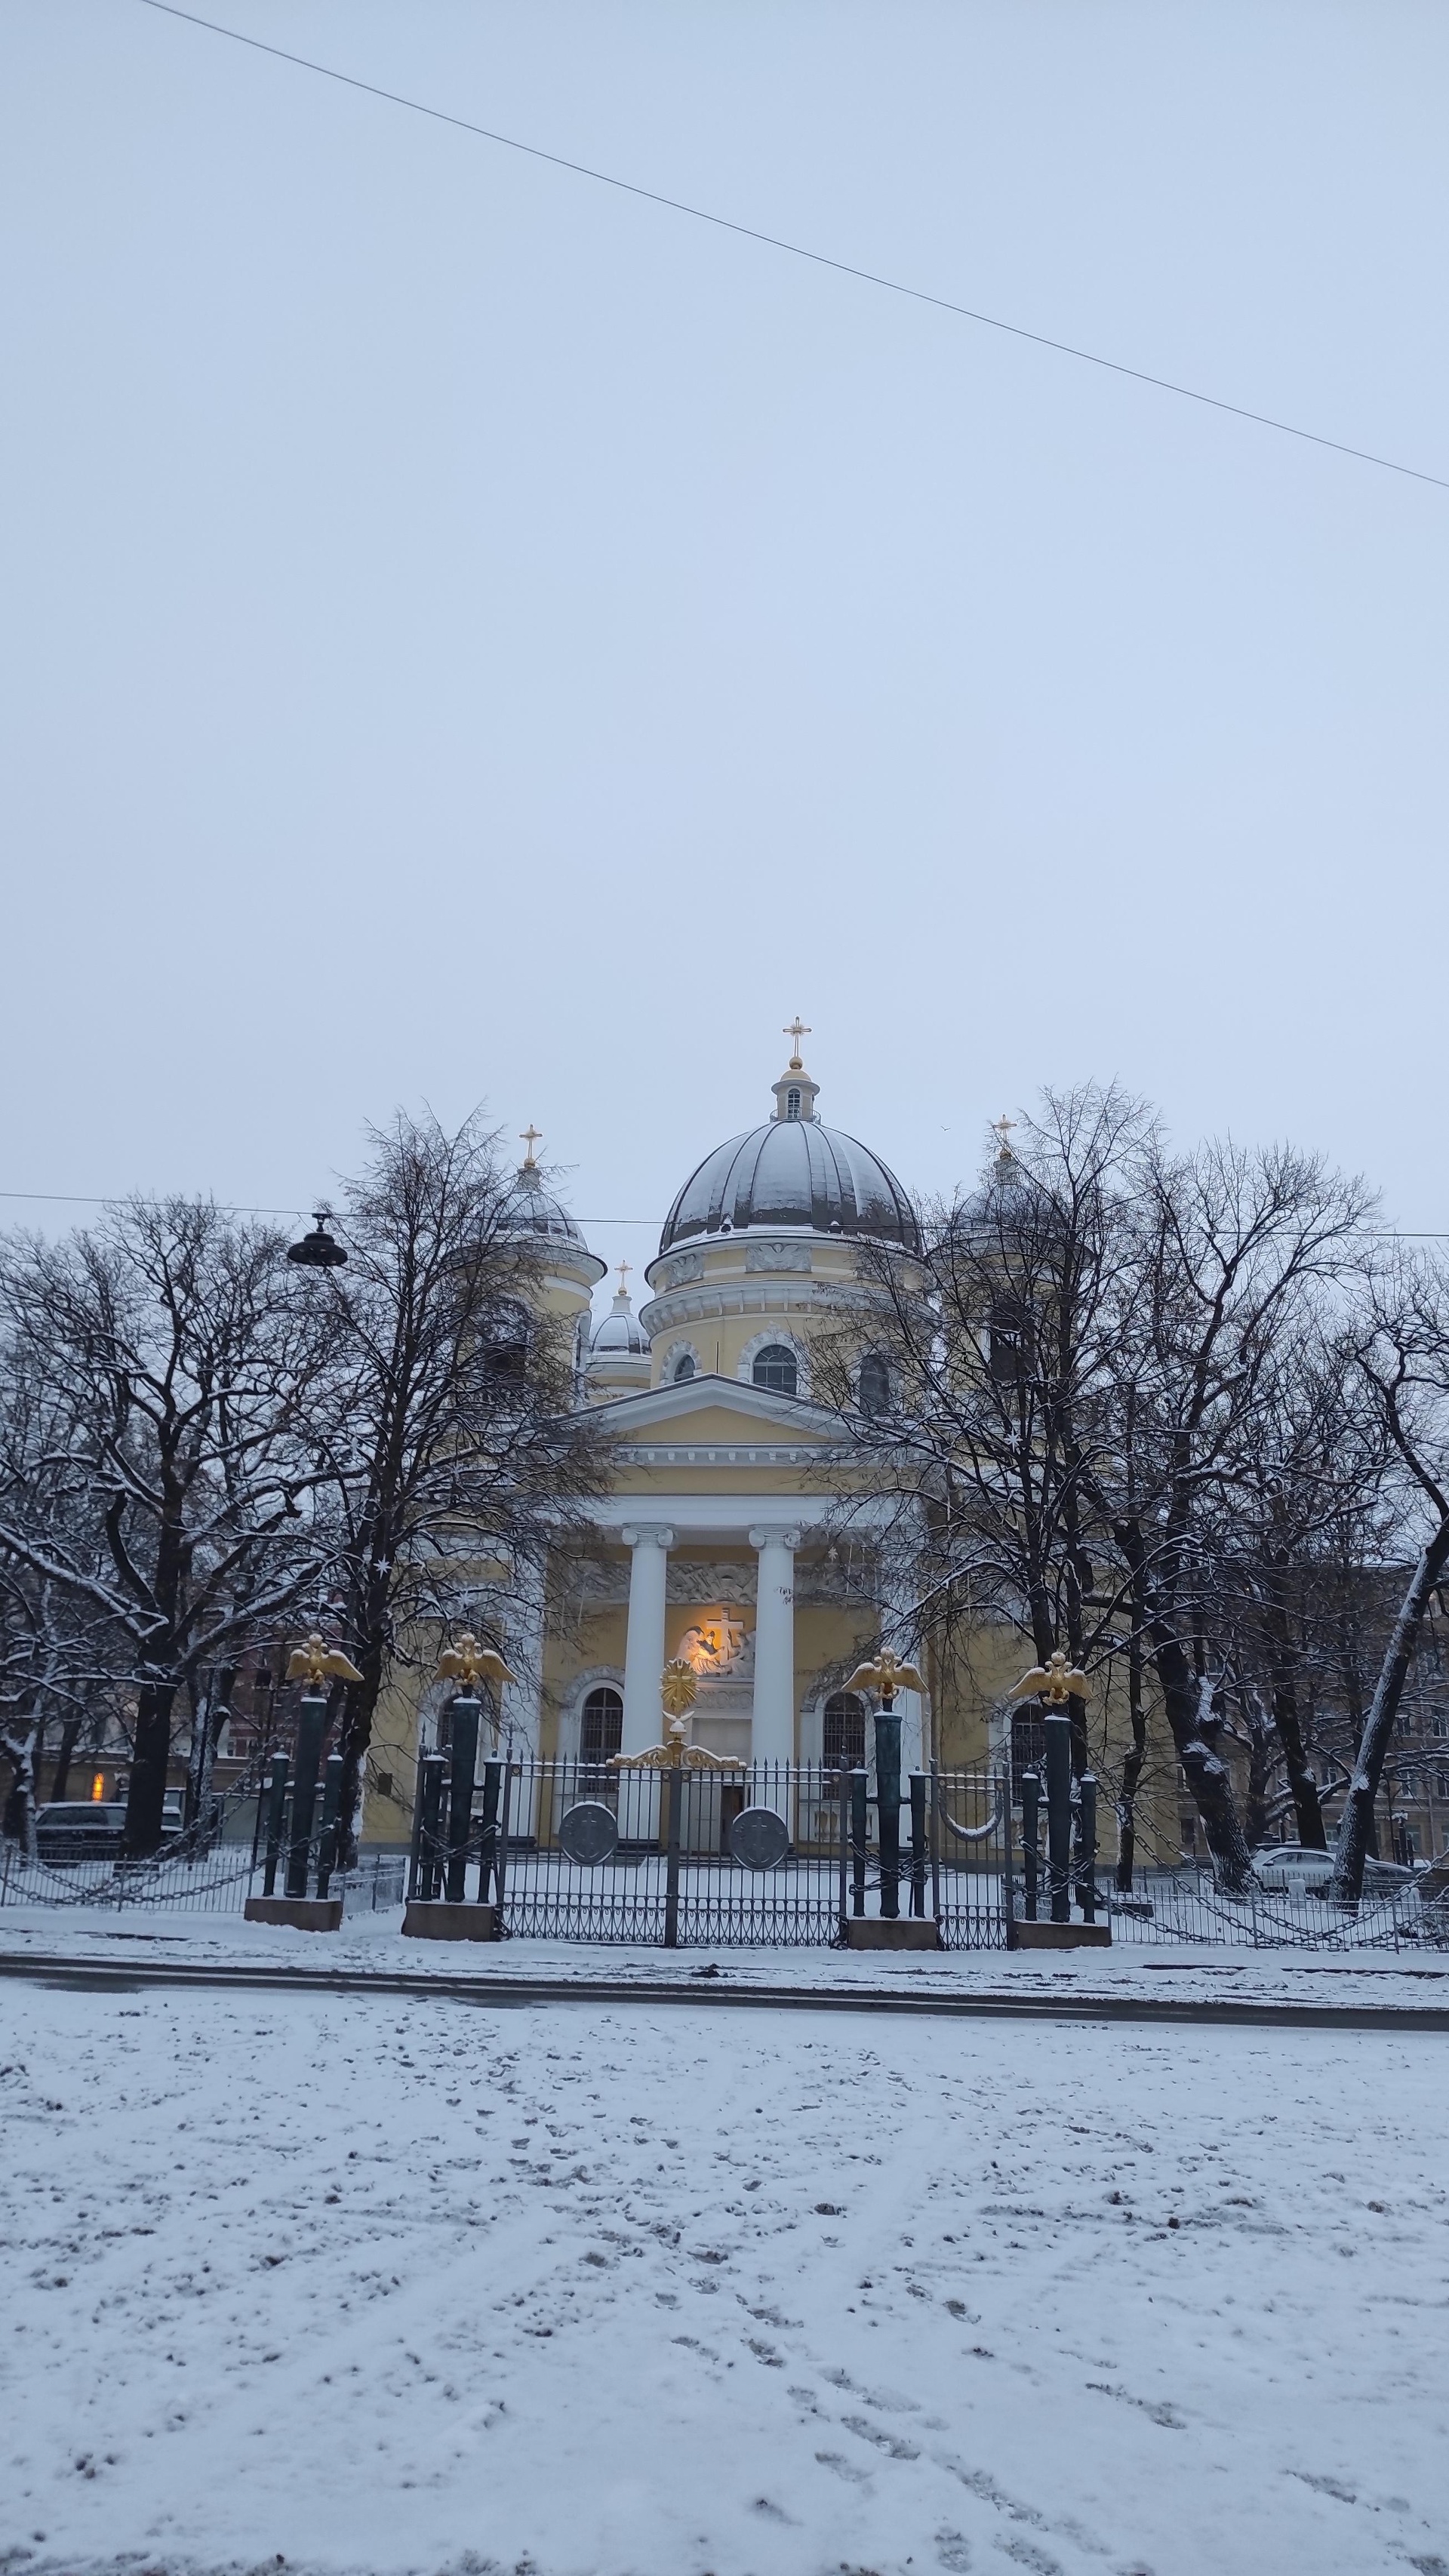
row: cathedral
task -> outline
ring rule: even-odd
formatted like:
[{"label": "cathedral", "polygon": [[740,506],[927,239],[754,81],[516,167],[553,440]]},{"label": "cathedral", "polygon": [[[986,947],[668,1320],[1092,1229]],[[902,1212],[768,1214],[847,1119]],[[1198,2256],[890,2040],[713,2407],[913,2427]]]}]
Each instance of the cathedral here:
[{"label": "cathedral", "polygon": [[[608,1411],[609,1485],[541,1563],[501,1569],[479,1621],[500,1637],[516,1680],[504,1690],[503,1733],[520,1754],[596,1763],[662,1740],[661,1671],[670,1658],[687,1661],[698,1680],[691,1741],[726,1761],[848,1765],[870,1759],[865,1703],[843,1686],[867,1649],[882,1643],[908,1649],[913,1545],[898,1504],[865,1490],[839,1448],[839,1417],[812,1400],[812,1346],[849,1347],[858,1401],[867,1409],[887,1394],[886,1358],[871,1347],[872,1302],[857,1263],[862,1238],[896,1247],[907,1265],[921,1252],[913,1208],[892,1171],[865,1145],[821,1120],[796,1021],[769,1117],[706,1154],[670,1205],[638,1313],[623,1283],[595,1330],[591,1299],[606,1270],[538,1173],[532,1130],[516,1189],[520,1223],[545,1244],[544,1302],[573,1337],[580,1403]],[[405,1831],[418,1755],[436,1742],[443,1694],[400,1679],[379,1710],[364,1818],[367,1839],[395,1842]],[[903,1693],[902,1770],[985,1756],[984,1714],[932,1708],[932,1695]]]}]

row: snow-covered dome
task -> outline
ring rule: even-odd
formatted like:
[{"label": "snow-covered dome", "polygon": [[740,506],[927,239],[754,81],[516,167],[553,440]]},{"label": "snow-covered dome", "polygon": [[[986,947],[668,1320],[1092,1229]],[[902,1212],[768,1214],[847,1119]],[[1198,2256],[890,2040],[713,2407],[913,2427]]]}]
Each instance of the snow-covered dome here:
[{"label": "snow-covered dome", "polygon": [[511,1221],[517,1231],[537,1234],[586,1252],[585,1239],[579,1227],[557,1199],[544,1189],[537,1166],[531,1153],[517,1173],[509,1207]]},{"label": "snow-covered dome", "polygon": [[592,1357],[599,1358],[610,1354],[631,1356],[649,1353],[649,1340],[632,1308],[630,1297],[621,1285],[614,1298],[610,1312],[601,1322],[594,1333],[590,1347]]},{"label": "snow-covered dome", "polygon": [[918,1227],[906,1194],[887,1166],[859,1141],[820,1122],[814,1111],[818,1089],[796,1054],[775,1086],[776,1108],[772,1119],[714,1148],[685,1183],[669,1211],[660,1240],[660,1255],[691,1239],[749,1227],[794,1228],[894,1241],[913,1251],[919,1249]]}]

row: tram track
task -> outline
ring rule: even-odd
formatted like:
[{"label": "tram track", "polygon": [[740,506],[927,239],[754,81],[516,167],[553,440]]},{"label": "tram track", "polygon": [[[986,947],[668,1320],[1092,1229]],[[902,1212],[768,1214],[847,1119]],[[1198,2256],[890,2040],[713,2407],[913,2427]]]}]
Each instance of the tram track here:
[{"label": "tram track", "polygon": [[496,1972],[460,1976],[254,1964],[164,1962],[32,1953],[0,1955],[0,1978],[86,1992],[204,1991],[339,1995],[436,2000],[509,2010],[535,2005],[626,2005],[877,2014],[927,2018],[1138,2023],[1148,2025],[1449,2032],[1449,2006],[1131,1994],[952,1991],[942,1988],[790,1986],[732,1981],[727,1969],[675,1979],[519,1976]]}]

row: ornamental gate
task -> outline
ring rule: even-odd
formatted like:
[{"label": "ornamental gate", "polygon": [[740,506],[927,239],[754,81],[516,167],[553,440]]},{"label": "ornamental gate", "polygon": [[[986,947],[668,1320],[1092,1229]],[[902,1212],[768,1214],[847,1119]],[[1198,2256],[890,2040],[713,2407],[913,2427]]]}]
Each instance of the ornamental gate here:
[{"label": "ornamental gate", "polygon": [[409,1873],[409,1898],[494,1905],[503,1934],[671,1947],[843,1945],[850,1920],[897,1917],[936,1923],[942,1947],[1006,1947],[1011,1867],[1009,1798],[1005,1778],[984,1769],[922,1772],[902,1783],[899,1817],[883,1821],[868,1772],[744,1762],[737,1767],[620,1769],[586,1760],[493,1759],[465,1809],[450,1815],[448,1759],[431,1755],[422,1764]]}]

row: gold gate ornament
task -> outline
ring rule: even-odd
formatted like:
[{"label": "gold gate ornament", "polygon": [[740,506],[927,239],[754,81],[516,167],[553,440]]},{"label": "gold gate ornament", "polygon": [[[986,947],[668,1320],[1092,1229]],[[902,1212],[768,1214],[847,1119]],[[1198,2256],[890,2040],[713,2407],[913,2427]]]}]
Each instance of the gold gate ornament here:
[{"label": "gold gate ornament", "polygon": [[646,1768],[735,1769],[738,1764],[687,1742],[688,1721],[698,1694],[698,1681],[691,1665],[678,1656],[665,1664],[661,1678],[660,1695],[665,1717],[665,1741],[634,1754],[618,1754],[610,1757],[612,1767]]}]

